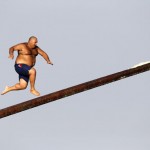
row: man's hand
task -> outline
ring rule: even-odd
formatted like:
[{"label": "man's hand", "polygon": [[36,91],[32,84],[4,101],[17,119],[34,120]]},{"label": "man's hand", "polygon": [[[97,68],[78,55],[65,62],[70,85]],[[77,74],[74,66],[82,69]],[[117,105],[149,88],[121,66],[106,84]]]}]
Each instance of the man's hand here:
[{"label": "man's hand", "polygon": [[52,65],[54,64],[50,61],[47,62],[47,63]]},{"label": "man's hand", "polygon": [[8,58],[13,59],[14,57],[13,53],[12,55],[11,53]]}]

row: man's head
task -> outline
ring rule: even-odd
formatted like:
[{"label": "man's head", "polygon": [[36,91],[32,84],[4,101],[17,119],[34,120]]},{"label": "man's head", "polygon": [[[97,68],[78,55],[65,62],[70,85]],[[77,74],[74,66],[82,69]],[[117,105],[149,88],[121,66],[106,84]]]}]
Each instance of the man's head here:
[{"label": "man's head", "polygon": [[28,41],[28,45],[32,48],[34,48],[36,45],[38,41],[36,37],[35,36],[31,36]]}]

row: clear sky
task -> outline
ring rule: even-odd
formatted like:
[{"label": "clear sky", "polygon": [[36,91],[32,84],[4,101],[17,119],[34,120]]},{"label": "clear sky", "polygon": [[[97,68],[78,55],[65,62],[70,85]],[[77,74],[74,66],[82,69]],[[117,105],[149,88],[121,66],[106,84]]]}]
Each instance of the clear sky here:
[{"label": "clear sky", "polygon": [[[14,69],[14,64],[15,60],[8,59],[8,49],[12,46],[19,43],[27,41],[29,37],[33,35],[38,37],[38,46],[45,51],[53,62],[54,66],[48,65],[42,57],[38,55],[36,65],[37,73],[36,88],[44,95],[65,88],[110,74],[127,69],[138,63],[150,60],[150,0],[51,0],[0,0],[0,15],[1,57],[0,61],[1,71],[1,80],[0,89],[3,90],[6,85],[12,85],[18,82],[18,76]],[[12,150],[50,150],[48,149],[58,150],[149,150],[150,146],[150,97],[149,93],[150,85],[150,72],[141,74],[128,78],[82,93],[47,104],[0,120],[0,149],[5,150],[11,149]],[[12,92],[0,97],[0,109],[4,108],[36,97],[31,95],[28,88],[23,91]]]}]

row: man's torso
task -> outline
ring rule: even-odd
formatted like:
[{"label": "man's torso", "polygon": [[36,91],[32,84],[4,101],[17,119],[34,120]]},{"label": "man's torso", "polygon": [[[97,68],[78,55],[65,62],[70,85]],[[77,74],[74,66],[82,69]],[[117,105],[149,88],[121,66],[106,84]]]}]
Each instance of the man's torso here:
[{"label": "man's torso", "polygon": [[19,64],[20,63],[21,64],[25,64],[29,66],[34,66],[36,61],[36,57],[38,54],[38,52],[37,47],[38,49],[37,45],[36,47],[31,49],[31,48],[28,47],[27,43],[21,43],[20,46],[20,50],[18,51],[18,55],[16,59],[16,62],[14,63]]}]

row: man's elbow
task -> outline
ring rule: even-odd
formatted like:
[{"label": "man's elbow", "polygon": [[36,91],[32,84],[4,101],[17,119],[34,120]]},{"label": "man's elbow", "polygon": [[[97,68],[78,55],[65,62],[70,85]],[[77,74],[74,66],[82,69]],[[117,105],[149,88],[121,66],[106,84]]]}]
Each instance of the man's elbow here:
[{"label": "man's elbow", "polygon": [[14,51],[14,47],[10,47],[9,50],[10,51]]},{"label": "man's elbow", "polygon": [[13,46],[12,48],[11,46],[9,49],[9,54],[13,54],[14,50]]}]

